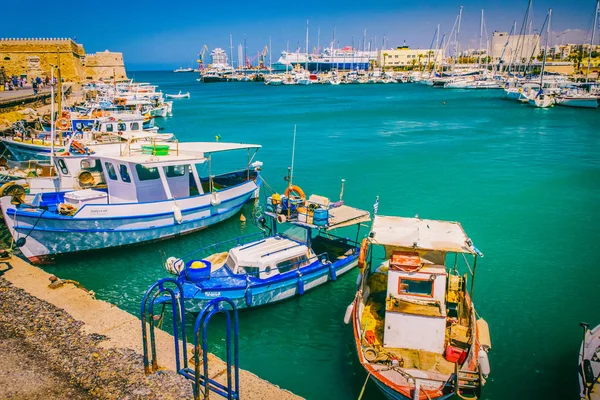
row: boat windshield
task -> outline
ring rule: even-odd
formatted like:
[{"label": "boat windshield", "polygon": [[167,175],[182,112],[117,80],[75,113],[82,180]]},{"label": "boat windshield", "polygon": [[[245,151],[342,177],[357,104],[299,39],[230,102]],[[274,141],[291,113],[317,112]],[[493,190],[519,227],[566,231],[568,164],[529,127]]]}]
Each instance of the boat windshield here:
[{"label": "boat windshield", "polygon": [[289,239],[302,243],[307,243],[307,229],[296,225],[290,224],[282,224],[277,226],[277,230],[280,235]]}]

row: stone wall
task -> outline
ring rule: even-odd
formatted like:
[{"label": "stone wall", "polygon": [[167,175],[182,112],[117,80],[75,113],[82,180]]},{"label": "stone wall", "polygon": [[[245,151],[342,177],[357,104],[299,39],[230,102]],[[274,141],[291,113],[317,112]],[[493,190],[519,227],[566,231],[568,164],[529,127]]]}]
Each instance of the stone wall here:
[{"label": "stone wall", "polygon": [[0,39],[0,67],[3,67],[7,75],[26,76],[30,78],[50,76],[50,65],[57,65],[60,61],[61,73],[65,81],[79,81],[84,72],[82,58],[86,55],[83,46],[68,38],[36,39]]},{"label": "stone wall", "polygon": [[89,54],[85,57],[84,64],[85,72],[84,79],[89,80],[96,80],[127,79],[122,53],[118,52],[109,52],[107,49],[106,51],[93,54]]},{"label": "stone wall", "polygon": [[3,67],[7,76],[15,75],[30,78],[50,76],[51,65],[60,65],[62,78],[67,82],[80,82],[88,80],[126,79],[126,73],[122,54],[108,51],[86,55],[82,45],[69,38],[5,38],[0,40],[0,67]]}]

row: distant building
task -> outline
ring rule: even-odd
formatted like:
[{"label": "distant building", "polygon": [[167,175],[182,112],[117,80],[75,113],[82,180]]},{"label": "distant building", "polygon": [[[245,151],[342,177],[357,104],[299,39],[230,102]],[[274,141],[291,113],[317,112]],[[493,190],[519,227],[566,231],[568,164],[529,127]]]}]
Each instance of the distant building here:
[{"label": "distant building", "polygon": [[438,64],[443,61],[443,50],[425,49],[411,49],[407,46],[402,46],[395,49],[383,49],[377,51],[376,63],[378,67],[384,68],[411,67],[423,67],[429,64],[437,63]]},{"label": "distant building", "polygon": [[491,55],[494,62],[499,62],[502,58],[503,64],[518,63],[526,63],[540,54],[540,48],[539,44],[540,38],[539,34],[527,35],[510,35],[506,32],[499,32],[497,31],[493,33],[491,45]]},{"label": "distant building", "polygon": [[79,82],[86,80],[113,79],[127,79],[122,54],[107,51],[100,53],[86,55],[82,45],[69,38],[5,38],[0,40],[0,66],[4,68],[6,75],[14,75],[31,78],[49,76],[51,75],[51,65],[60,65],[62,78],[66,81]]}]

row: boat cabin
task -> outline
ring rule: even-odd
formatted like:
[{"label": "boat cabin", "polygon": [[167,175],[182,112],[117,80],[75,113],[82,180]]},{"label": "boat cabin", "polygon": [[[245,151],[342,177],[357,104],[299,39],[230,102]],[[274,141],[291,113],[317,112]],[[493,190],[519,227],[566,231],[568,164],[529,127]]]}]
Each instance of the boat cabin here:
[{"label": "boat cabin", "polygon": [[[472,304],[466,289],[467,275],[461,276],[457,269],[458,256],[467,254],[477,257],[478,252],[458,223],[422,219],[376,216],[370,238],[372,244],[383,245],[383,264],[369,277],[368,294],[364,297],[371,297],[371,301],[379,301],[383,304],[381,341],[385,349],[408,349],[446,355],[447,361],[455,357],[466,357],[474,336],[472,314]],[[454,265],[448,265],[452,260]]]}]

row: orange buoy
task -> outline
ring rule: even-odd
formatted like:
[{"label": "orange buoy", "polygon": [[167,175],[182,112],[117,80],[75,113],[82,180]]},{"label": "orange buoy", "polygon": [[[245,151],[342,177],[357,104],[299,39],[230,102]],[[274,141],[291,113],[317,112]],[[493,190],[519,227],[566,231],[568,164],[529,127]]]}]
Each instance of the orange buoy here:
[{"label": "orange buoy", "polygon": [[292,193],[294,193],[300,198],[303,200],[307,199],[306,198],[306,196],[304,192],[299,186],[293,185],[292,185],[285,190],[284,194],[287,198]]}]

